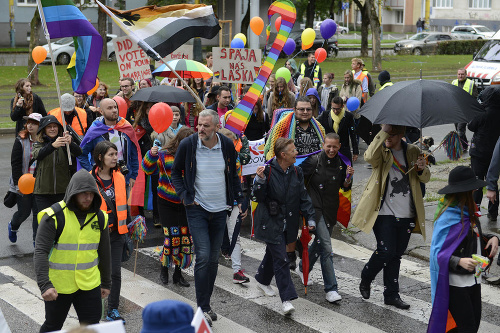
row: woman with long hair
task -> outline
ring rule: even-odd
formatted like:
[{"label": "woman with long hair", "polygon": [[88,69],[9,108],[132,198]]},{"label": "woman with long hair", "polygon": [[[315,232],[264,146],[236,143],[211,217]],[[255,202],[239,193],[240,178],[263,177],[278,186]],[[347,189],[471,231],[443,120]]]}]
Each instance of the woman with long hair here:
[{"label": "woman with long hair", "polygon": [[32,153],[33,145],[36,141],[36,134],[38,130],[40,121],[42,117],[39,113],[32,113],[28,116],[24,116],[26,122],[25,129],[19,132],[16,138],[12,149],[11,160],[12,173],[10,179],[10,187],[9,191],[16,194],[17,210],[13,215],[11,220],[8,225],[8,232],[9,240],[14,244],[17,240],[17,233],[20,226],[29,216],[31,212],[33,219],[32,225],[33,233],[33,242],[35,239],[38,226],[37,217],[37,209],[33,194],[20,194],[18,183],[20,177],[24,174],[30,173],[33,174],[36,168],[36,161],[30,164]]},{"label": "woman with long hair", "polygon": [[480,324],[481,316],[481,267],[483,263],[477,260],[479,255],[488,259],[491,264],[498,249],[499,239],[496,235],[483,234],[477,213],[479,209],[476,205],[473,198],[473,192],[485,186],[486,182],[477,178],[471,168],[464,166],[459,166],[450,171],[448,185],[437,192],[446,195],[440,201],[437,208],[430,253],[431,290],[432,300],[432,311],[429,323],[428,332],[445,332],[447,327],[456,327],[458,332],[477,332]]},{"label": "woman with long hair", "polygon": [[309,89],[314,87],[313,83],[311,79],[307,77],[305,77],[300,80],[300,81],[297,94],[296,94],[295,98],[306,96],[306,94]]},{"label": "woman with long hair", "polygon": [[[262,108],[261,100],[259,98],[254,106],[253,110],[244,132],[245,136],[251,141],[259,140],[263,138],[270,128],[270,122],[269,118]],[[239,99],[243,99],[249,88],[245,87]]]},{"label": "woman with long hair", "polygon": [[125,178],[117,168],[118,154],[117,146],[109,141],[101,141],[95,147],[93,151],[93,157],[95,164],[91,172],[95,180],[102,199],[100,209],[108,213],[108,222],[111,251],[111,274],[112,284],[108,300],[107,321],[121,320],[125,323],[118,310],[121,287],[121,262],[124,244],[125,240],[125,236],[128,232],[127,223],[127,208],[126,185]]},{"label": "woman with long hair", "polygon": [[100,111],[99,107],[101,100],[105,98],[109,98],[109,92],[108,94],[109,86],[103,82],[99,82],[99,85],[96,91],[90,96],[88,96],[87,101],[88,106],[89,104],[89,108],[92,112],[93,118],[94,120],[98,117],[100,116]]},{"label": "woman with long hair", "polygon": [[194,78],[190,84],[190,87],[195,91],[198,93],[199,97],[202,102],[202,104],[204,100],[206,87],[203,78]]},{"label": "woman with long hair", "polygon": [[274,89],[275,84],[276,80],[275,74],[274,73],[269,76],[267,83],[269,86],[269,88],[268,89],[266,85],[264,88],[263,97],[264,95],[263,102],[263,106],[265,109],[264,111],[268,113],[269,115],[269,111],[267,109],[268,102],[269,98],[269,96]]},{"label": "woman with long hair", "polygon": [[273,90],[270,94],[268,99],[267,110],[268,118],[272,118],[274,110],[284,108],[293,108],[295,102],[295,98],[292,92],[289,91],[286,81],[283,77],[278,77],[274,86]]},{"label": "woman with long hair", "polygon": [[185,115],[184,124],[189,127],[192,128],[196,131],[197,131],[198,116],[201,111],[203,110],[203,106],[198,103],[189,103],[185,102],[184,105]]},{"label": "woman with long hair", "polygon": [[142,164],[143,171],[148,175],[159,172],[159,184],[157,189],[158,195],[158,207],[161,223],[165,237],[164,245],[160,256],[161,266],[161,272],[160,276],[162,283],[168,284],[168,267],[175,266],[173,277],[173,283],[185,287],[191,286],[184,278],[181,273],[181,269],[185,269],[191,266],[194,254],[192,238],[189,231],[185,208],[176,192],[171,179],[171,171],[177,149],[181,141],[195,132],[191,128],[184,126],[179,131],[175,137],[164,147],[160,148],[156,146],[151,148],[144,157]]},{"label": "woman with long hair", "polygon": [[15,88],[16,95],[11,99],[10,108],[11,111],[10,116],[12,120],[16,122],[16,136],[24,127],[26,120],[22,117],[28,116],[32,113],[37,113],[42,115],[42,117],[47,115],[43,102],[39,96],[32,92],[31,82],[27,79],[24,78],[17,81]]}]

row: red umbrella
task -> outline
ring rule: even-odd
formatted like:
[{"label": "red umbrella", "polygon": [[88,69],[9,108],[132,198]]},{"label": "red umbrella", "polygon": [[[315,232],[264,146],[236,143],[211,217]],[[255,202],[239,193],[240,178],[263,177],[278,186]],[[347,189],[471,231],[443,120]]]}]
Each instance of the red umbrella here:
[{"label": "red umbrella", "polygon": [[307,288],[309,272],[309,262],[308,245],[310,240],[312,239],[309,233],[309,231],[308,227],[304,218],[303,217],[303,222],[302,231],[300,239],[300,241],[302,244],[302,271],[304,279],[305,294],[307,295]]}]

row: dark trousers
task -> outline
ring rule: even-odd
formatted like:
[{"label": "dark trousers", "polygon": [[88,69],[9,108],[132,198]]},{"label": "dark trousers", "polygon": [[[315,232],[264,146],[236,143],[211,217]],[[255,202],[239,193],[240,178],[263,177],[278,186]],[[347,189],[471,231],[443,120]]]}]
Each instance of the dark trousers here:
[{"label": "dark trousers", "polygon": [[467,123],[455,123],[455,128],[459,136],[463,149],[466,150],[468,149],[469,143],[466,134],[466,129]]},{"label": "dark trousers", "polygon": [[13,215],[11,221],[12,230],[18,230],[21,224],[29,217],[30,213],[32,213],[32,220],[33,240],[35,240],[38,226],[37,215],[38,212],[36,203],[33,195],[22,195],[16,194],[17,204],[17,211]]},{"label": "dark trousers", "polygon": [[290,269],[290,263],[286,251],[286,239],[284,233],[283,235],[281,244],[276,244],[266,243],[266,251],[263,260],[259,266],[257,274],[255,275],[255,279],[261,284],[269,286],[274,275],[280,296],[282,302],[292,300],[298,297],[291,278]]},{"label": "dark trousers", "polygon": [[109,296],[108,297],[108,310],[118,309],[119,304],[119,300],[121,288],[121,262],[123,250],[125,239],[125,235],[119,234],[117,230],[110,232],[111,258],[111,274],[112,284]]},{"label": "dark trousers", "polygon": [[76,311],[80,323],[89,325],[99,323],[101,317],[102,307],[100,286],[88,291],[79,290],[71,294],[58,294],[56,301],[45,301],[45,321],[40,330],[40,332],[49,332],[61,330],[67,316],[67,315],[72,303]]},{"label": "dark trousers", "polygon": [[193,240],[196,259],[194,270],[196,297],[198,306],[205,312],[210,311],[210,299],[213,292],[216,277],[218,269],[218,259],[227,218],[227,211],[223,211],[212,213],[207,211],[199,205],[188,205],[186,209],[188,224]]},{"label": "dark trousers", "polygon": [[481,288],[480,284],[468,287],[459,287],[449,286],[449,310],[457,325],[456,329],[450,331],[450,332],[463,333],[474,333],[478,331],[480,324],[482,307],[481,300]]},{"label": "dark trousers", "polygon": [[373,281],[379,272],[383,269],[384,291],[384,297],[389,299],[394,298],[399,296],[399,282],[398,284],[401,257],[406,249],[415,223],[413,218],[396,218],[393,216],[380,215],[377,219],[373,228],[377,243],[377,249],[372,255],[369,261],[364,267],[362,271],[361,278],[365,281],[369,282]]},{"label": "dark trousers", "polygon": [[41,211],[60,201],[64,199],[65,193],[60,193],[62,194],[35,194],[35,200],[38,211]]},{"label": "dark trousers", "polygon": [[[471,167],[478,179],[485,180],[491,160],[487,160],[481,159],[475,156],[471,156]],[[491,217],[497,217],[498,213],[499,201],[498,203],[499,194],[498,189],[496,192],[497,200],[495,203],[491,203],[491,201],[488,201],[488,212]],[[474,200],[477,205],[480,206],[482,199],[483,195],[482,188],[480,188],[473,193]]]}]

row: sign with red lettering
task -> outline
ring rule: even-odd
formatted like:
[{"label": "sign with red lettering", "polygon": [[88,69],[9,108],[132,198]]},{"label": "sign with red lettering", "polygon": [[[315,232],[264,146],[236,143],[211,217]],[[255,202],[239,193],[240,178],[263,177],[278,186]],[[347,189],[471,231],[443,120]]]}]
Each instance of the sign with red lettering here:
[{"label": "sign with red lettering", "polygon": [[224,82],[248,84],[252,84],[258,75],[262,62],[261,63],[262,53],[260,49],[255,49],[216,47],[212,49],[213,55],[213,82]]},{"label": "sign with red lettering", "polygon": [[193,60],[193,45],[192,45],[184,44],[186,45],[182,45],[173,52],[165,57],[164,60],[167,61],[184,59]]},{"label": "sign with red lettering", "polygon": [[151,78],[152,76],[150,66],[150,60],[146,53],[135,43],[128,37],[126,36],[114,39],[114,48],[121,78],[129,77],[136,81],[146,78]]}]

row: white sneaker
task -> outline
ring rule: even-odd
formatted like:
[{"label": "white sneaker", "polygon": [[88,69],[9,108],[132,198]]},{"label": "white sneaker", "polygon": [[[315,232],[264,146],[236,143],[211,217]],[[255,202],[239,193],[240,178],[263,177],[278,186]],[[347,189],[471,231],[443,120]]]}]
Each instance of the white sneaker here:
[{"label": "white sneaker", "polygon": [[337,291],[331,291],[326,293],[326,300],[331,303],[336,302],[341,300],[342,298],[338,293]]},{"label": "white sneaker", "polygon": [[285,301],[282,303],[284,315],[291,315],[295,310],[295,309],[291,302],[289,301]]},{"label": "white sneaker", "polygon": [[262,290],[266,296],[272,297],[276,295],[275,291],[274,291],[270,285],[264,285],[260,283],[257,282],[257,284],[258,288]]},{"label": "white sneaker", "polygon": [[[301,279],[303,286],[304,284],[304,279],[303,272],[300,271],[299,265],[298,265],[295,270],[295,271],[299,276]],[[308,281],[307,286],[309,286],[313,285],[313,283],[312,279],[309,278]]]}]

